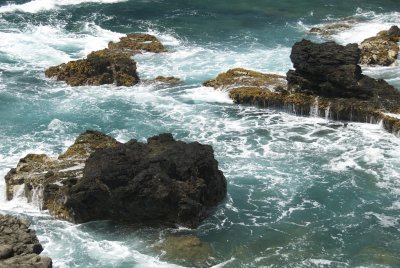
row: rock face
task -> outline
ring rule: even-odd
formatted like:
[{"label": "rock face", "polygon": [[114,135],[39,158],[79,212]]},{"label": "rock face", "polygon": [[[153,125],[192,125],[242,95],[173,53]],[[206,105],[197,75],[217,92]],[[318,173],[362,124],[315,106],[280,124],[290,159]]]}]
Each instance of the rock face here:
[{"label": "rock face", "polygon": [[0,267],[17,267],[48,268],[52,268],[52,262],[50,258],[43,256],[39,256],[43,249],[38,240],[34,231],[29,228],[29,223],[24,220],[20,220],[15,217],[7,215],[0,215]]},{"label": "rock face", "polygon": [[320,44],[313,43],[307,40],[303,40],[296,43],[293,47],[290,57],[296,70],[290,70],[287,74],[288,87],[294,91],[313,94],[326,97],[353,97],[359,99],[367,99],[374,95],[374,91],[381,90],[387,92],[396,93],[395,89],[382,80],[376,80],[361,74],[361,68],[358,64],[360,56],[360,51],[357,44],[351,44],[344,46],[331,42]]},{"label": "rock face", "polygon": [[156,53],[165,52],[166,50],[162,44],[154,36],[146,34],[130,34],[125,37],[120,38],[120,42],[109,42],[108,48],[90,53],[87,57],[88,58],[70,62],[49,68],[45,72],[46,77],[55,77],[59,80],[61,80],[72,86],[93,85],[114,84],[118,86],[131,86],[136,84],[140,81],[136,71],[136,63],[131,57],[144,51]]},{"label": "rock face", "polygon": [[370,65],[379,65],[388,66],[396,61],[399,53],[399,47],[398,43],[400,39],[400,29],[396,26],[392,26],[388,31],[384,31],[380,32],[375,36],[364,40],[360,45],[361,53],[360,63]]},{"label": "rock face", "polygon": [[18,166],[6,175],[7,197],[11,199],[15,190],[24,185],[28,200],[34,200],[37,195],[42,197],[40,205],[56,217],[79,223],[94,220],[110,219],[119,221],[145,223],[179,224],[195,228],[207,215],[209,209],[223,200],[226,194],[226,179],[218,168],[218,163],[214,158],[211,146],[175,141],[170,134],[163,134],[149,138],[147,145],[133,140],[123,144],[99,132],[87,131],[79,136],[74,144],[63,154],[57,158],[51,158],[45,155],[29,155],[19,161]]},{"label": "rock face", "polygon": [[[324,117],[328,119],[335,120],[375,123],[382,122],[385,129],[397,135],[400,131],[400,93],[393,87],[383,80],[376,80],[362,74],[359,64],[360,52],[356,44],[341,46],[332,42],[317,44],[304,40],[293,45],[291,57],[295,70],[290,70],[287,74],[287,85],[265,80],[262,82],[248,78],[246,72],[236,72],[235,79],[219,79],[219,77],[226,77],[230,72],[224,73],[213,80],[207,81],[204,85],[228,89],[230,98],[239,104],[247,104],[284,110],[299,115],[305,116],[310,115]],[[247,83],[236,82],[241,80]],[[242,74],[243,79],[239,78]]]}]

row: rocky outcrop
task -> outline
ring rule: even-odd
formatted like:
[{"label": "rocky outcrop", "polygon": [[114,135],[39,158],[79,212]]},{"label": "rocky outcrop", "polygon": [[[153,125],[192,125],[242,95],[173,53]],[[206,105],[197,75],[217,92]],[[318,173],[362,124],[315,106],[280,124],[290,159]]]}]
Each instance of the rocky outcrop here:
[{"label": "rocky outcrop", "polygon": [[366,99],[370,98],[380,91],[390,94],[395,94],[398,92],[383,80],[376,80],[362,74],[361,68],[358,64],[360,56],[360,51],[355,43],[344,46],[331,42],[320,44],[313,43],[307,40],[303,40],[294,44],[290,57],[296,70],[290,70],[287,74],[287,78],[289,89],[293,91],[327,97],[343,97],[347,98],[352,97],[359,99]]},{"label": "rocky outcrop", "polygon": [[360,63],[370,65],[378,65],[389,66],[397,60],[399,52],[399,45],[398,43],[400,39],[400,29],[396,26],[392,26],[388,31],[384,31],[380,32],[375,36],[364,40],[359,46],[361,51]]},{"label": "rocky outcrop", "polygon": [[9,215],[0,215],[0,268],[6,267],[51,268],[53,263],[49,257],[39,256],[43,249],[36,236],[35,231],[29,228],[29,223],[25,220],[21,220]]},{"label": "rocky outcrop", "polygon": [[[362,74],[359,62],[360,52],[356,44],[341,46],[333,42],[317,44],[304,40],[293,45],[291,57],[295,70],[290,70],[287,74],[287,85],[276,84],[265,81],[261,86],[259,82],[249,82],[244,84],[236,83],[241,78],[227,79],[227,84],[206,82],[205,84],[220,89],[227,88],[230,96],[237,104],[247,104],[280,109],[303,116],[310,115],[324,117],[328,119],[337,120],[373,123],[382,122],[385,129],[396,134],[400,132],[400,93],[393,87],[383,80],[376,80]],[[247,79],[247,75],[243,73],[243,77]]]},{"label": "rocky outcrop", "polygon": [[90,85],[114,84],[118,86],[131,86],[136,84],[140,81],[137,73],[136,62],[131,58],[136,54],[144,52],[149,52],[158,53],[167,51],[164,47],[154,36],[146,34],[130,34],[121,38],[119,42],[109,42],[108,48],[90,53],[85,59],[73,61],[49,68],[45,72],[46,77],[54,77],[58,80],[64,81],[69,85],[73,86]]},{"label": "rocky outcrop", "polygon": [[351,18],[345,18],[340,20],[314,27],[313,27],[308,31],[311,33],[322,35],[322,36],[327,37],[331,36],[338,33],[342,31],[351,29],[354,25],[358,23],[357,19]]},{"label": "rocky outcrop", "polygon": [[[359,63],[365,65],[375,65],[388,66],[392,64],[397,60],[400,48],[398,43],[400,40],[400,30],[398,26],[394,25],[389,30],[380,32],[375,36],[366,39],[359,44],[360,52],[360,58]],[[310,29],[310,33],[318,34],[329,39],[333,35],[345,30],[351,29],[358,22],[352,19],[345,19],[343,20],[323,25],[319,27],[314,27]]]},{"label": "rocky outcrop", "polygon": [[141,143],[134,140],[122,144],[108,136],[96,131],[87,131],[79,136],[73,145],[63,154],[56,158],[52,158],[45,155],[29,155],[20,160],[17,167],[6,174],[7,198],[11,199],[15,190],[23,185],[28,201],[32,201],[38,194],[41,198],[40,205],[56,217],[78,223],[96,220],[110,219],[118,221],[146,223],[179,224],[195,228],[207,215],[209,209],[218,204],[226,196],[226,179],[218,168],[218,163],[214,158],[211,146],[195,143],[186,143],[174,140],[170,134],[163,134],[148,139],[148,143]]},{"label": "rocky outcrop", "polygon": [[119,42],[109,42],[108,48],[114,50],[124,50],[122,51],[127,52],[132,56],[144,52],[159,53],[163,52],[167,52],[166,48],[162,44],[155,36],[147,34],[128,34],[127,36],[121,37]]},{"label": "rocky outcrop", "polygon": [[240,87],[256,87],[261,88],[272,91],[280,90],[286,87],[286,81],[285,77],[280,75],[274,74],[267,74],[245,69],[241,68],[234,68],[220,74],[214,79],[209,80],[203,83],[204,86],[217,88],[227,90]]}]

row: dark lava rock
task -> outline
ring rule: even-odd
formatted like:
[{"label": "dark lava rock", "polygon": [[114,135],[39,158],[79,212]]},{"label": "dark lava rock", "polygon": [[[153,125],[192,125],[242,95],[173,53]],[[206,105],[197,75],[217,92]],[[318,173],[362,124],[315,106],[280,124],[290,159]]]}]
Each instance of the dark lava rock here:
[{"label": "dark lava rock", "polygon": [[221,171],[218,170],[218,163],[214,158],[212,147],[207,145],[202,145],[196,142],[188,144],[180,141],[175,141],[171,134],[162,134],[148,139],[148,143],[144,144],[134,140],[116,147],[98,150],[90,156],[86,163],[82,180],[76,185],[71,188],[65,206],[72,213],[75,222],[84,222],[93,220],[112,219],[133,222],[162,222],[166,224],[176,223],[191,227],[195,227],[206,217],[208,209],[218,204],[226,196],[226,181]]},{"label": "dark lava rock", "polygon": [[233,69],[219,75],[214,79],[206,81],[203,85],[225,90],[229,92],[229,96],[236,104],[244,104],[277,109],[303,116],[318,116],[333,120],[375,123],[382,122],[383,127],[391,133],[400,134],[400,94],[395,88],[384,81],[371,78],[362,74],[359,64],[360,52],[356,44],[341,46],[333,42],[317,44],[304,40],[293,45],[291,57],[296,70],[290,70],[287,74],[287,85],[282,77],[272,74],[264,74],[239,68]]},{"label": "dark lava rock", "polygon": [[287,78],[289,89],[298,92],[313,94],[326,97],[343,97],[348,98],[353,97],[359,99],[367,99],[372,97],[376,91],[381,91],[395,93],[395,89],[383,80],[376,80],[361,74],[361,68],[358,64],[360,57],[360,51],[357,44],[351,44],[344,46],[339,45],[333,42],[328,42],[320,44],[313,43],[307,40],[303,40],[296,43],[293,47],[290,57],[296,70],[290,70],[287,74]]},{"label": "dark lava rock", "polygon": [[162,44],[154,36],[146,34],[130,34],[125,37],[121,37],[119,42],[109,42],[108,48],[90,53],[86,59],[73,61],[49,68],[45,72],[46,77],[55,77],[59,80],[63,81],[72,86],[93,85],[114,84],[118,86],[133,86],[139,82],[139,78],[136,69],[136,62],[131,58],[136,54],[144,52],[142,51],[156,53],[165,52],[166,50]]},{"label": "dark lava rock", "polygon": [[226,194],[226,179],[218,168],[218,163],[214,158],[212,147],[196,143],[186,143],[174,140],[170,134],[163,134],[148,139],[147,145],[133,140],[124,145],[102,133],[95,131],[87,131],[79,136],[68,150],[57,158],[52,158],[45,155],[29,155],[20,160],[17,167],[13,169],[6,175],[7,193],[8,199],[13,198],[13,194],[19,186],[24,188],[29,201],[42,198],[40,205],[43,209],[48,209],[51,214],[57,217],[78,223],[94,220],[110,219],[118,221],[141,223],[179,224],[191,227],[197,226],[207,215],[209,209],[223,200]]},{"label": "dark lava rock", "polygon": [[15,217],[7,215],[0,215],[0,268],[7,267],[24,267],[47,268],[52,267],[52,262],[50,258],[43,256],[39,256],[43,249],[36,236],[35,231],[29,229],[29,224],[27,221],[18,219]]}]

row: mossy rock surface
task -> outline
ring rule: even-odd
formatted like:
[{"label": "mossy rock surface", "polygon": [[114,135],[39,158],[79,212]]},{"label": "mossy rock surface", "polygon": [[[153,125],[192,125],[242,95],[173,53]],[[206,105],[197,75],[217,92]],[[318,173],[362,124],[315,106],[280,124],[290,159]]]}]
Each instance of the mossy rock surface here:
[{"label": "mossy rock surface", "polygon": [[74,86],[114,84],[117,86],[133,86],[139,82],[139,78],[137,71],[136,63],[131,57],[135,55],[144,52],[160,53],[167,51],[158,39],[152,35],[144,34],[128,34],[127,36],[121,37],[119,42],[110,42],[107,48],[92,52],[84,59],[77,60],[48,68],[45,72],[46,77],[55,77],[57,80],[64,81],[69,85]]},{"label": "mossy rock surface", "polygon": [[203,83],[204,86],[213,87],[217,89],[231,89],[241,87],[258,87],[273,90],[277,88],[286,88],[286,81],[285,77],[280,75],[274,74],[268,74],[241,68],[235,68],[227,71],[227,72],[219,74],[215,79],[209,80]]}]

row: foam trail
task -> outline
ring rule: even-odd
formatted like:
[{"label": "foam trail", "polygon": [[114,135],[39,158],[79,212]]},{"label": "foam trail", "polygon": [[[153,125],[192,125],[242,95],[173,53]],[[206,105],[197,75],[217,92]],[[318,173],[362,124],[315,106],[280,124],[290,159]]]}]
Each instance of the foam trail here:
[{"label": "foam trail", "polygon": [[19,11],[19,12],[32,13],[37,13],[43,11],[49,10],[56,9],[62,6],[78,5],[84,3],[103,3],[108,4],[113,3],[124,2],[128,0],[34,0],[28,3],[20,4],[11,4],[0,7],[0,13],[7,13]]},{"label": "foam trail", "polygon": [[[36,26],[30,25],[22,31],[17,29],[11,32],[0,31],[0,54],[3,53],[13,60],[36,67],[45,67],[69,61],[75,58],[80,58],[85,56],[92,51],[101,49],[107,46],[109,41],[117,41],[122,34],[117,33],[104,29],[93,23],[85,22],[82,26],[82,33],[71,33],[67,32],[60,26],[54,26],[42,25]],[[10,68],[17,68],[11,64]],[[70,50],[74,52],[71,56]],[[8,65],[4,67],[8,70]],[[22,65],[21,69],[26,69]]]}]

